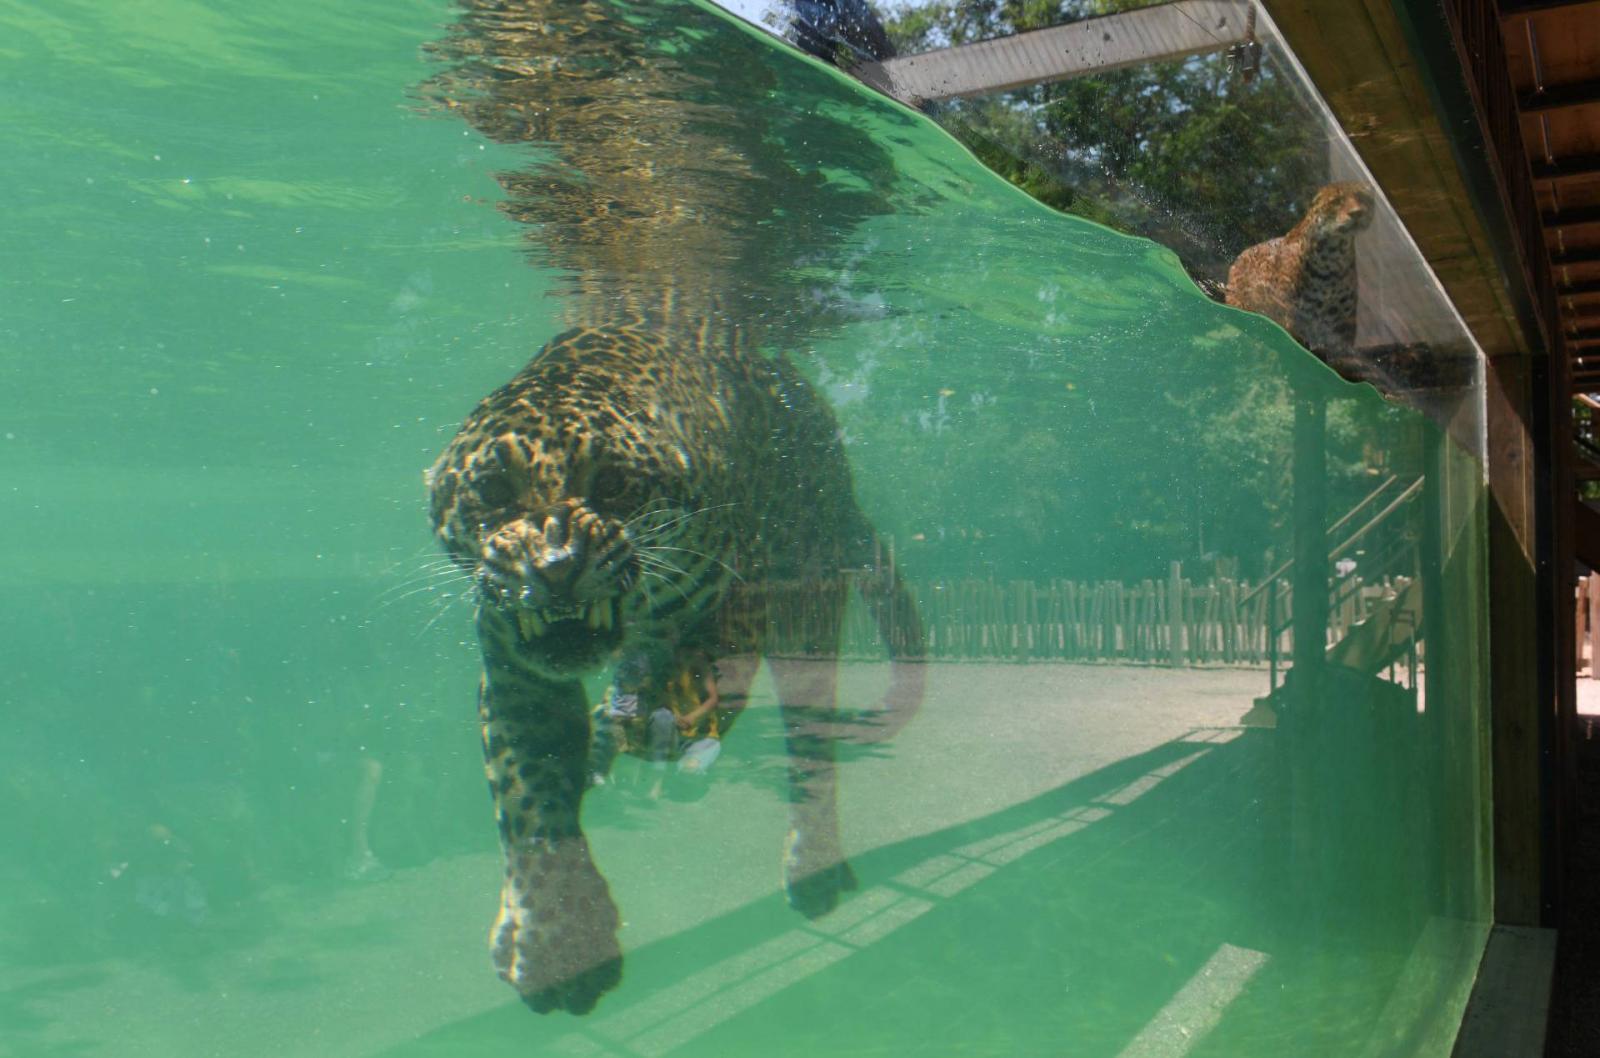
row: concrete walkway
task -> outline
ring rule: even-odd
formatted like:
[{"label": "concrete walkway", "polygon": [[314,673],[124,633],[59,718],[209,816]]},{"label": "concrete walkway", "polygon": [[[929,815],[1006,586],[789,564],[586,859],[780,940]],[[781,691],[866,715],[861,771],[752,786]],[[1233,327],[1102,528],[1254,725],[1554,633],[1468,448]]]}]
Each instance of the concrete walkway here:
[{"label": "concrete walkway", "polygon": [[[232,921],[219,914],[182,956],[0,970],[19,1053],[178,1058],[330,1058],[440,1054],[717,1055],[887,1054],[892,1041],[1012,1041],[1004,1054],[1035,1053],[1046,1038],[1075,1041],[1063,1054],[1183,1056],[1208,1033],[1213,1054],[1279,1053],[1316,1018],[1324,1031],[1387,1039],[1424,1023],[1397,999],[1448,1012],[1448,978],[1474,937],[1435,946],[1445,955],[1370,948],[1367,940],[1336,933],[1299,955],[1284,939],[1294,920],[1262,904],[1268,758],[1235,725],[1265,687],[1265,672],[1054,665],[932,664],[923,712],[892,742],[843,753],[840,801],[845,842],[862,884],[831,916],[810,924],[781,905],[777,867],[786,821],[781,728],[769,688],[760,679],[703,800],[653,803],[631,790],[626,769],[584,807],[592,845],[624,916],[622,942],[631,962],[621,988],[589,1019],[531,1016],[492,975],[484,942],[500,873],[496,854],[451,856],[368,883],[278,886]],[[882,666],[846,666],[843,700],[870,704],[885,683]],[[1243,1036],[1229,1037],[1224,1007],[1236,1014]]]}]

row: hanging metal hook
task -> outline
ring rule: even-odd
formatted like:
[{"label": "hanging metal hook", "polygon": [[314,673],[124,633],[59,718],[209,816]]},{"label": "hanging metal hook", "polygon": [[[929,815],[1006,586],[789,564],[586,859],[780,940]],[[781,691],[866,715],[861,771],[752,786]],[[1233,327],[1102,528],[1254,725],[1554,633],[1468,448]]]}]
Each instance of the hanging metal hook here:
[{"label": "hanging metal hook", "polygon": [[1262,47],[1255,35],[1256,23],[1256,7],[1252,3],[1247,10],[1245,29],[1245,39],[1241,42],[1233,45],[1227,50],[1230,66],[1246,84],[1251,83],[1259,72],[1261,63]]}]

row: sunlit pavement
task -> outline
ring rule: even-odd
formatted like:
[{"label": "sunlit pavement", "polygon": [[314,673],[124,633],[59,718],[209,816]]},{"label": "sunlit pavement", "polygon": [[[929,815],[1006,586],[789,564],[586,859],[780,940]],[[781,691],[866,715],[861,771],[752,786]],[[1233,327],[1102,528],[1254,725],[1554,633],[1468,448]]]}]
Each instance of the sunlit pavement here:
[{"label": "sunlit pavement", "polygon": [[[535,1018],[491,974],[484,943],[499,874],[494,855],[459,857],[400,872],[380,883],[275,890],[259,911],[276,919],[266,939],[219,952],[180,975],[122,960],[17,979],[31,1044],[92,1055],[193,1053],[330,1056],[380,1054],[714,1055],[840,1053],[894,1053],[893,1046],[991,1042],[995,1054],[1031,1054],[1052,1032],[1071,1031],[1074,1043],[1048,1053],[1137,1057],[1190,1055],[1254,978],[1271,968],[1273,931],[1248,882],[1261,857],[1258,777],[1238,762],[1190,781],[1186,795],[1154,796],[1200,771],[1210,755],[1246,736],[1234,724],[1264,688],[1265,673],[1048,665],[931,665],[924,711],[893,743],[844,756],[840,817],[862,884],[833,914],[811,924],[781,906],[776,884],[785,817],[776,710],[760,682],[706,797],[695,804],[652,803],[629,792],[626,770],[586,810],[595,851],[624,915],[625,983],[588,1018]],[[1410,1010],[1385,1002],[1382,980],[1360,980],[1365,953],[1333,945],[1315,970],[1350,995],[1322,997],[1333,1019],[1343,998],[1367,1020],[1410,1024]],[[1389,975],[1419,974],[1419,995],[1441,966],[1473,941],[1459,930],[1434,929],[1421,953],[1396,950]],[[1292,1046],[1306,1028],[1261,1014],[1249,1021],[1264,1046]],[[845,700],[873,701],[883,672],[864,664],[849,668]]]},{"label": "sunlit pavement", "polygon": [[1600,716],[1600,680],[1590,679],[1586,673],[1577,679],[1577,711],[1579,715],[1588,716]]}]

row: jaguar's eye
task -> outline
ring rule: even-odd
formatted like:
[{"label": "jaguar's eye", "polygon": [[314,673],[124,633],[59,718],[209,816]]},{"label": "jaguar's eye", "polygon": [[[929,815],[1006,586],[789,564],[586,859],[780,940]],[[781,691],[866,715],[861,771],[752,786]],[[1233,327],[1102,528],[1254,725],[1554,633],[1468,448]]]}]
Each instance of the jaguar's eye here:
[{"label": "jaguar's eye", "polygon": [[615,467],[605,466],[597,471],[590,485],[588,498],[590,505],[603,507],[613,505],[621,499],[627,488],[627,480],[624,474]]},{"label": "jaguar's eye", "polygon": [[492,508],[510,506],[516,498],[515,486],[509,474],[503,471],[492,471],[481,476],[474,481],[473,488],[480,502]]}]

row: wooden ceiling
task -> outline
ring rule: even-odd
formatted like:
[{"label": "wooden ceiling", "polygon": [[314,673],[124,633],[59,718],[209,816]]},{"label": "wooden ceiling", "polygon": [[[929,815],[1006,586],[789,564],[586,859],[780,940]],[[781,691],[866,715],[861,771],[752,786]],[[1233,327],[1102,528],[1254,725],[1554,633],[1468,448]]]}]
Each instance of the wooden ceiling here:
[{"label": "wooden ceiling", "polygon": [[1516,90],[1521,133],[1543,222],[1544,240],[1556,289],[1560,329],[1572,364],[1572,387],[1575,392],[1600,392],[1600,0],[1498,0],[1510,76]]}]

